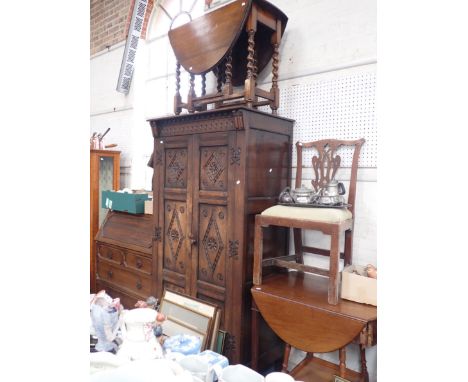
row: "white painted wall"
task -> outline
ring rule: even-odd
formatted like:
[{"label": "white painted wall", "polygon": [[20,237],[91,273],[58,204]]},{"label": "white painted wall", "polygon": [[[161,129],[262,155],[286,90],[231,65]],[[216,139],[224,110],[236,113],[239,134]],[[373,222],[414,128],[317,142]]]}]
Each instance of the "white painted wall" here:
[{"label": "white painted wall", "polygon": [[[91,58],[91,130],[100,132],[111,126],[107,143],[118,143],[122,153],[123,174],[122,186],[136,188],[150,188],[152,174],[146,163],[152,150],[152,135],[146,119],[172,113],[175,82],[175,59],[165,33],[168,25],[156,14],[151,17],[147,42],[140,41],[131,92],[127,97],[115,91],[124,45],[111,48],[109,52],[99,54]],[[270,0],[289,16],[289,20],[280,49],[280,90],[299,84],[315,83],[332,78],[351,76],[359,72],[376,72],[376,0]],[[360,264],[377,263],[376,237],[377,211],[377,168],[360,168],[358,177],[354,242],[354,262]],[[376,347],[367,350],[368,366],[371,381],[376,381]],[[357,349],[349,345],[347,361],[348,367],[358,370],[359,366]],[[271,81],[270,66],[259,75],[259,81],[267,90]],[[307,233],[305,239],[306,243],[317,240],[324,245],[329,239],[320,235]],[[290,358],[291,367],[304,355],[297,351]],[[307,263],[314,264],[324,259],[308,256]],[[187,93],[188,80],[182,79],[182,95]],[[337,353],[322,356],[326,359],[338,361]],[[341,179],[347,182],[346,169]],[[282,115],[281,104],[278,114]]]}]

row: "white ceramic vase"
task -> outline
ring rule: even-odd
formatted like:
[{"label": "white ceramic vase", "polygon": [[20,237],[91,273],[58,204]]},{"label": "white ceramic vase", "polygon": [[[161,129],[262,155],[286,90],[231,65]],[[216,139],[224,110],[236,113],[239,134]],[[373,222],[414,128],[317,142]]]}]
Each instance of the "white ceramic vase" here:
[{"label": "white ceramic vase", "polygon": [[153,324],[156,320],[157,311],[147,308],[137,308],[122,312],[122,316],[123,323],[121,328],[123,341],[118,352],[119,356],[128,358],[131,360],[146,360],[158,358],[162,358],[162,349],[153,332]]}]

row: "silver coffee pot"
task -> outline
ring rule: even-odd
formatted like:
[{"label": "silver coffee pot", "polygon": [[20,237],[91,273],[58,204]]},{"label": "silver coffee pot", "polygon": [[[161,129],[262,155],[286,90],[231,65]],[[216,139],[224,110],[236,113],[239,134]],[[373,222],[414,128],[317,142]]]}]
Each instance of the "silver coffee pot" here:
[{"label": "silver coffee pot", "polygon": [[341,195],[344,195],[346,191],[343,183],[337,181],[333,179],[326,185],[321,189],[319,191],[314,199],[314,202],[327,205],[332,205],[341,204],[345,203],[344,197]]},{"label": "silver coffee pot", "polygon": [[323,192],[323,196],[333,196],[344,195],[346,191],[344,186],[343,183],[339,182],[334,179],[333,179],[324,187]]}]

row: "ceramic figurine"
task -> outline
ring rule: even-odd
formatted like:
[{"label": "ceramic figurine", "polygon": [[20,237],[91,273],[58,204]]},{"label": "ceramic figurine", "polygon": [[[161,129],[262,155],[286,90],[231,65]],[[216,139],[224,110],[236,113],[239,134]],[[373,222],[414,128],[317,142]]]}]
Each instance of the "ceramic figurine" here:
[{"label": "ceramic figurine", "polygon": [[118,352],[118,355],[131,360],[136,360],[162,358],[162,349],[154,334],[153,326],[157,319],[158,314],[154,309],[146,308],[138,308],[126,311],[122,314],[123,318],[123,323],[121,327],[123,342]]},{"label": "ceramic figurine", "polygon": [[103,289],[92,298],[90,306],[91,319],[94,329],[94,333],[98,340],[95,347],[95,351],[107,351],[114,352],[117,350],[119,343],[117,340],[117,332],[120,326],[119,316],[123,308],[120,303],[120,299],[112,299]]},{"label": "ceramic figurine", "polygon": [[372,278],[377,279],[377,268],[371,264],[368,264],[365,269],[368,277]]},{"label": "ceramic figurine", "polygon": [[[135,303],[135,308],[148,308],[157,310],[158,303],[158,299],[152,296],[149,296],[146,301],[138,300],[136,304]],[[156,321],[153,324],[153,328],[154,334],[157,338],[161,336],[163,332],[162,327],[162,323],[166,320],[166,316],[163,314],[158,312],[156,317]]]},{"label": "ceramic figurine", "polygon": [[157,309],[158,301],[154,296],[150,296],[145,300],[147,301],[138,300],[136,304],[133,306],[136,308],[144,308]]},{"label": "ceramic figurine", "polygon": [[156,337],[160,337],[163,333],[162,323],[166,320],[166,316],[163,314],[158,312],[154,326],[153,330]]}]

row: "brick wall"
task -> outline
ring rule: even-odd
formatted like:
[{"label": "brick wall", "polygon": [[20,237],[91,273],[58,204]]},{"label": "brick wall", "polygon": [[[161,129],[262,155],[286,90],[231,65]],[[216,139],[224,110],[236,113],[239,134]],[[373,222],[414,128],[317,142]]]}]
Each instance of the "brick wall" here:
[{"label": "brick wall", "polygon": [[155,0],[148,0],[147,8],[146,11],[144,21],[142,28],[141,37],[142,39],[146,39],[146,36],[147,28],[150,16],[152,12],[154,6]]},{"label": "brick wall", "polygon": [[[136,0],[90,0],[90,54],[94,54],[126,39],[135,1]],[[145,39],[147,23],[152,10],[154,1],[149,0],[141,37]]]},{"label": "brick wall", "polygon": [[131,3],[135,0],[90,0],[90,50],[92,55],[104,49],[117,43],[125,40],[126,36],[126,27],[127,19],[130,13],[130,9]]}]

